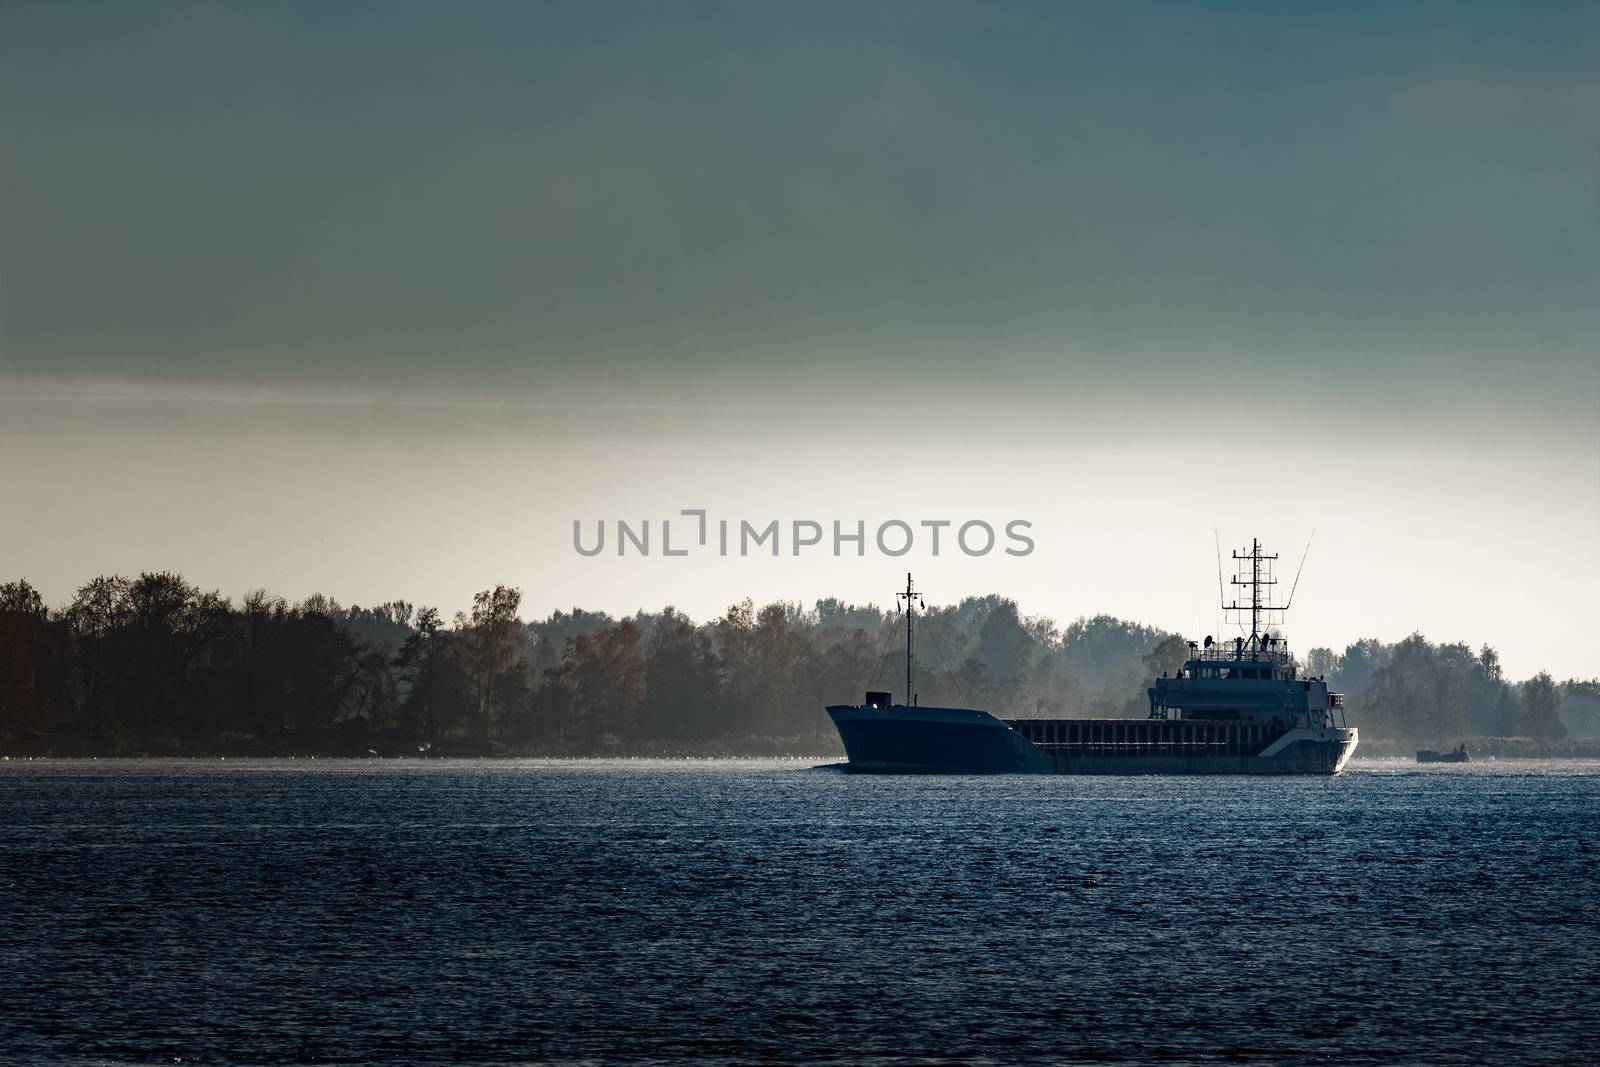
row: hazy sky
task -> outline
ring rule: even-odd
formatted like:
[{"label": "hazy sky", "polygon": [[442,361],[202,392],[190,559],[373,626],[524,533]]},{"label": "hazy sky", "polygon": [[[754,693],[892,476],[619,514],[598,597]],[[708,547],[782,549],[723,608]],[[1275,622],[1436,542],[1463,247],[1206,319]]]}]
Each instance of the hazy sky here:
[{"label": "hazy sky", "polygon": [[[675,603],[704,618],[739,597],[884,599],[909,564],[940,600],[993,589],[1060,619],[1108,610],[1190,632],[1215,628],[1212,527],[1228,542],[1259,534],[1291,556],[1318,530],[1289,630],[1297,645],[1409,632],[1500,645],[1512,673],[1600,674],[1600,103],[1600,5],[1426,4],[96,4],[0,2],[0,559],[0,576],[29,575],[54,601],[97,572],[170,566],[234,595],[253,585],[367,602],[400,595],[453,608],[496,579],[523,585],[531,613],[576,603],[618,611]],[[699,505],[732,519],[1030,518],[1039,547],[1028,559],[581,559],[570,549],[571,520],[660,518]]]}]

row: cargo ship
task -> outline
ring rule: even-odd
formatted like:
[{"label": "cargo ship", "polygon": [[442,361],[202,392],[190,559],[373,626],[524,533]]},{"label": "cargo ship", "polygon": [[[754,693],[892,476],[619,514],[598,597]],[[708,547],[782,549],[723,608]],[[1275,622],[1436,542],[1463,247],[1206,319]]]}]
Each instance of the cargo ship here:
[{"label": "cargo ship", "polygon": [[1358,731],[1345,720],[1342,695],[1330,692],[1324,678],[1303,677],[1282,636],[1268,621],[1288,608],[1271,606],[1275,555],[1266,554],[1256,539],[1249,550],[1234,550],[1236,589],[1248,589],[1248,602],[1223,603],[1223,610],[1249,616],[1249,633],[1226,641],[1188,642],[1189,656],[1175,676],[1152,679],[1147,718],[1003,718],[975,708],[921,706],[911,688],[915,618],[922,601],[908,573],[904,600],[908,703],[895,703],[890,692],[868,691],[863,704],[826,707],[849,757],[845,769],[857,773],[1230,774],[1339,775],[1358,744]]}]

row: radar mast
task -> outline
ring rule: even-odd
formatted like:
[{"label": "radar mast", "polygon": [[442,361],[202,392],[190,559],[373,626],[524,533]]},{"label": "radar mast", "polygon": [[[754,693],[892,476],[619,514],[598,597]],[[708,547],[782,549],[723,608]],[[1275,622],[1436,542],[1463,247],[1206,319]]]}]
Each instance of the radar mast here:
[{"label": "radar mast", "polygon": [[1244,613],[1248,612],[1250,621],[1250,637],[1238,644],[1238,658],[1243,658],[1243,652],[1248,647],[1252,660],[1257,658],[1280,640],[1266,634],[1266,628],[1274,621],[1273,612],[1280,619],[1286,608],[1272,605],[1271,588],[1277,584],[1273,568],[1278,555],[1263,552],[1259,539],[1253,539],[1249,550],[1234,549],[1232,553],[1236,571],[1229,583],[1237,589],[1248,589],[1248,602],[1241,603],[1237,591],[1232,601],[1221,605],[1225,612],[1232,612],[1242,621]]}]

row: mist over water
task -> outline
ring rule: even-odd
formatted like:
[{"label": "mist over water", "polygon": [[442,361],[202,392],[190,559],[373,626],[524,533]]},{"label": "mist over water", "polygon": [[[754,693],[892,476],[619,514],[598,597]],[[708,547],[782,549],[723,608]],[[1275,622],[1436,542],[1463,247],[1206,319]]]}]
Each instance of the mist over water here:
[{"label": "mist over water", "polygon": [[1577,1062],[1592,1016],[1600,938],[1591,900],[1600,842],[1600,764],[1506,761],[1445,768],[1358,759],[1351,774],[1336,778],[851,777],[801,761],[247,762],[0,763],[0,1048],[29,1063],[677,1061],[990,1062]]}]

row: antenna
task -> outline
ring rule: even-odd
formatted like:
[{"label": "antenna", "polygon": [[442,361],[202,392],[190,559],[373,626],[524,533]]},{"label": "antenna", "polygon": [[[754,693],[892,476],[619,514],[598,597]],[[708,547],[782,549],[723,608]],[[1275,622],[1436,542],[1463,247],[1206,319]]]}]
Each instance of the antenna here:
[{"label": "antenna", "polygon": [[[1216,550],[1216,558],[1218,579],[1219,601],[1219,609],[1225,601],[1223,586],[1222,565],[1220,551],[1220,537],[1217,528],[1214,524],[1214,543]],[[1225,619],[1225,613],[1219,610],[1217,630],[1220,630]]]},{"label": "antenna", "polygon": [[1217,527],[1214,526],[1214,543],[1216,547],[1216,557],[1218,578],[1219,594],[1219,603],[1224,599],[1223,586],[1222,565],[1220,551],[1220,539]]},{"label": "antenna", "polygon": [[1289,597],[1284,606],[1286,612],[1292,605],[1293,600],[1309,549],[1310,545],[1314,539],[1316,529],[1315,527],[1309,537],[1293,582],[1291,587],[1291,591]]},{"label": "antenna", "polygon": [[906,642],[906,673],[907,683],[906,694],[912,696],[912,706],[916,706],[917,698],[912,689],[913,681],[913,657],[914,617],[915,609],[920,606],[926,609],[921,595],[915,592],[911,573],[908,572],[905,592],[896,594],[897,601],[903,600],[905,604],[907,633]]}]

